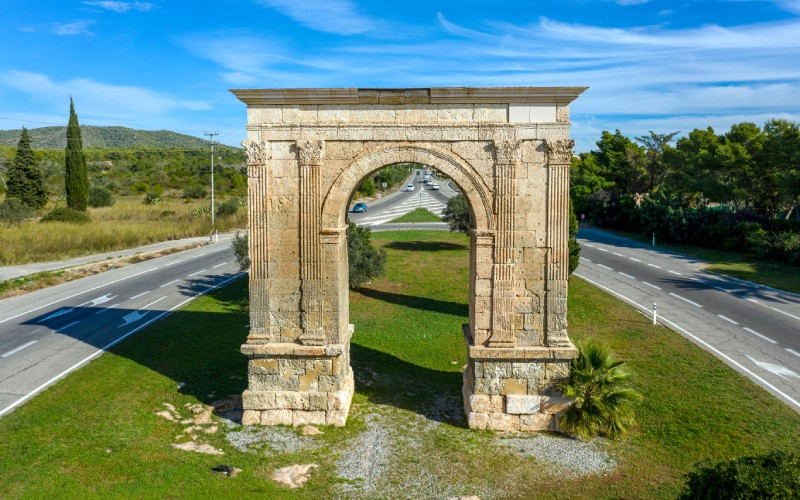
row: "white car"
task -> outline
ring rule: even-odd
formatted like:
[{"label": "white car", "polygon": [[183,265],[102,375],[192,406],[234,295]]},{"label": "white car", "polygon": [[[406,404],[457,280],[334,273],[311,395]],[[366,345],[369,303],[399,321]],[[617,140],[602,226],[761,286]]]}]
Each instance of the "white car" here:
[{"label": "white car", "polygon": [[439,184],[437,183],[432,183],[431,188],[429,189],[435,190],[439,190]]},{"label": "white car", "polygon": [[405,189],[405,190],[410,192],[413,191],[414,191],[414,185],[412,184],[408,184]]}]

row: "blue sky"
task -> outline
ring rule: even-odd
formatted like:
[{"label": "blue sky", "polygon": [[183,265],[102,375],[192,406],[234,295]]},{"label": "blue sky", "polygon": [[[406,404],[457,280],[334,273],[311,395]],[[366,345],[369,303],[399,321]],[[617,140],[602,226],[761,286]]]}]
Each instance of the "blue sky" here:
[{"label": "blue sky", "polygon": [[650,0],[477,1],[237,0],[204,1],[4,0],[0,6],[0,129],[66,124],[69,94],[74,97],[81,124],[169,130],[200,136],[207,130],[219,130],[221,142],[236,145],[244,138],[245,108],[227,88],[312,87],[541,86],[590,86],[572,106],[572,132],[578,152],[592,149],[602,130],[619,129],[628,136],[690,130],[711,125],[720,133],[736,122],[752,121],[760,125],[772,117],[800,120],[800,0],[715,0],[691,2]]}]

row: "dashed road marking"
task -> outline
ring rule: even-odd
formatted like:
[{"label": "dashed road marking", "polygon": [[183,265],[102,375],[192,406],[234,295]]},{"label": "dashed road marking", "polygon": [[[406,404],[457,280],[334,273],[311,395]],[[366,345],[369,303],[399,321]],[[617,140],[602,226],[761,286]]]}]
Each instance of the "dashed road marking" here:
[{"label": "dashed road marking", "polygon": [[668,270],[668,272],[675,275],[682,276],[682,274],[678,272],[672,270]]},{"label": "dashed road marking", "polygon": [[795,351],[789,348],[785,348],[785,350],[796,356],[800,357],[800,352]]},{"label": "dashed road marking", "polygon": [[636,258],[630,257],[629,258],[630,260],[641,263],[642,261]]},{"label": "dashed road marking", "polygon": [[597,250],[604,252],[609,252],[609,250],[603,248],[597,247]]},{"label": "dashed road marking", "polygon": [[786,315],[795,319],[800,320],[800,317],[794,315],[778,309],[773,307],[769,307],[773,310],[782,314]]},{"label": "dashed road marking", "polygon": [[14,354],[37,342],[36,340],[33,340],[16,348],[1,355],[0,357],[5,358]]},{"label": "dashed road marking", "polygon": [[670,292],[669,295],[670,295],[681,300],[700,308],[704,307],[703,306],[691,300],[674,293]]},{"label": "dashed road marking", "polygon": [[133,300],[152,292],[149,290],[144,292],[143,292],[136,295],[130,298],[132,299],[129,300]]},{"label": "dashed road marking", "polygon": [[614,270],[610,267],[606,266],[602,264],[597,264],[599,268],[600,267],[608,270]]},{"label": "dashed road marking", "polygon": [[690,277],[689,279],[697,282],[705,284],[707,282],[698,278]]},{"label": "dashed road marking", "polygon": [[655,285],[651,284],[648,282],[642,281],[643,284],[658,290],[662,290],[660,289],[662,288]]},{"label": "dashed road marking", "polygon": [[619,272],[619,274],[626,277],[630,279],[636,279],[635,277],[625,273],[621,272]]},{"label": "dashed road marking", "polygon": [[159,288],[163,288],[170,285],[178,282],[182,280],[179,279],[177,279],[161,285],[160,284]]},{"label": "dashed road marking", "polygon": [[722,287],[716,286],[712,287],[714,288],[721,291],[729,293],[732,291],[729,289],[724,288]]},{"label": "dashed road marking", "polygon": [[648,266],[653,267],[659,269],[661,269],[661,267],[657,265],[651,263],[647,263]]},{"label": "dashed road marking", "polygon": [[748,332],[771,343],[773,344],[777,344],[778,343],[774,340],[755,331],[747,327],[742,328]]},{"label": "dashed road marking", "polygon": [[229,263],[227,262],[227,261],[220,264],[213,266],[212,269],[214,269],[225,265]]},{"label": "dashed road marking", "polygon": [[190,274],[186,277],[191,277],[197,275],[206,271],[206,269],[201,270]]},{"label": "dashed road marking", "polygon": [[720,314],[717,315],[717,316],[725,321],[726,321],[733,324],[738,325],[739,323],[732,319]]},{"label": "dashed road marking", "polygon": [[617,256],[624,257],[624,255],[616,252],[612,252],[613,254]]},{"label": "dashed road marking", "polygon": [[583,261],[589,262],[593,262],[591,260],[583,257],[578,258]]},{"label": "dashed road marking", "polygon": [[101,314],[113,309],[120,305],[121,304],[118,303],[111,305],[96,312],[95,315]]}]

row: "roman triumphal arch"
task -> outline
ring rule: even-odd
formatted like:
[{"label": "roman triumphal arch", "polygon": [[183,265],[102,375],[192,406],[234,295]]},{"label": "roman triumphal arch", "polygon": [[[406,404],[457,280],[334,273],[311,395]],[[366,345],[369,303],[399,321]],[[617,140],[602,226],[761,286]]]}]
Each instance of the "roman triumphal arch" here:
[{"label": "roman triumphal arch", "polygon": [[349,323],[346,211],[351,194],[365,176],[391,163],[414,162],[430,165],[452,177],[466,195],[472,212],[469,323],[463,327],[468,356],[462,393],[470,428],[505,430],[554,430],[556,412],[564,406],[556,388],[577,352],[567,336],[568,218],[569,167],[573,142],[569,138],[569,104],[584,91],[584,87],[480,88],[354,89],[244,89],[231,91],[247,105],[247,141],[249,186],[250,332],[242,351],[249,359],[248,388],[243,395],[243,424],[345,424],[353,391],[349,341],[355,327]]}]

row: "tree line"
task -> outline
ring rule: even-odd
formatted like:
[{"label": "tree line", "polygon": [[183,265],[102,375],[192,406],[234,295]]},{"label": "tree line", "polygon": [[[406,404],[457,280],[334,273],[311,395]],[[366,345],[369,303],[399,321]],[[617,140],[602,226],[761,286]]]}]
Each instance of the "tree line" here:
[{"label": "tree line", "polygon": [[651,131],[648,135],[630,139],[617,130],[613,133],[603,131],[595,150],[573,158],[571,176],[571,195],[577,212],[599,226],[657,235],[657,239],[741,251],[752,256],[800,265],[800,126],[795,122],[773,118],[762,127],[750,122],[736,123],[725,134],[718,134],[711,128],[694,130],[684,137],[675,140],[679,132],[660,134]]}]

